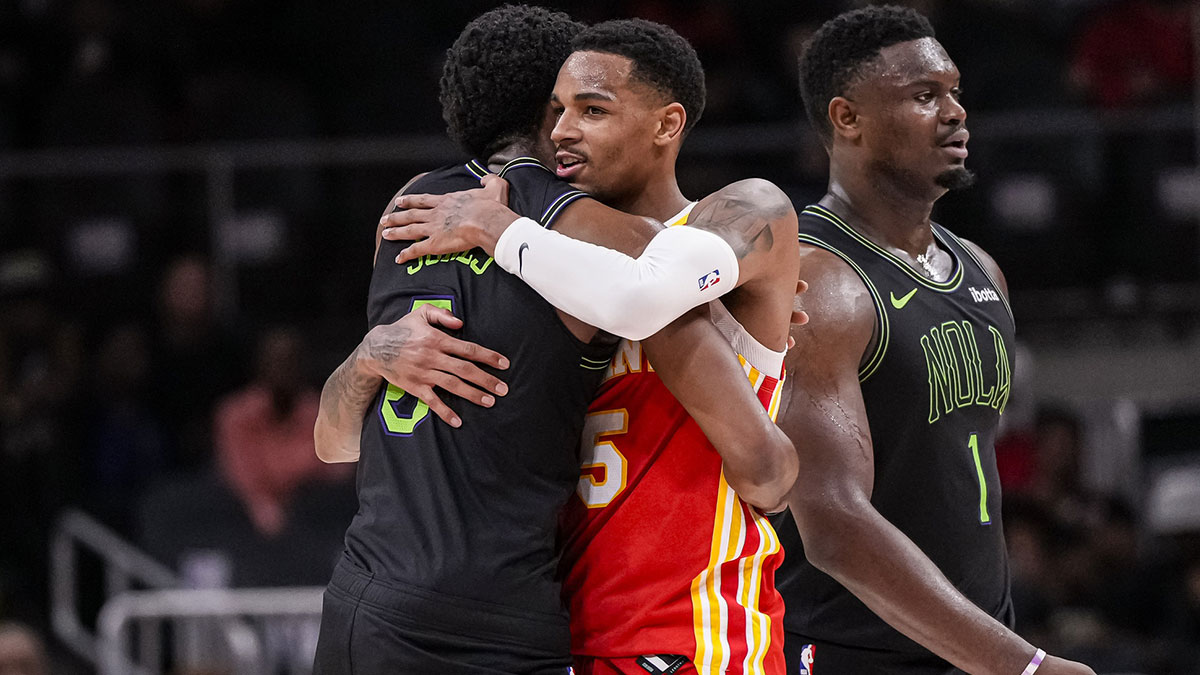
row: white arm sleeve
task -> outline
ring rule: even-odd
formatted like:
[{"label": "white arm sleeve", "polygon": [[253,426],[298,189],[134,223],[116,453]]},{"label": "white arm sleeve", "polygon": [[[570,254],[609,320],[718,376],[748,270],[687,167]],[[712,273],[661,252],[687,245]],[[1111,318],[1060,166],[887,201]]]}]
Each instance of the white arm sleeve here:
[{"label": "white arm sleeve", "polygon": [[719,297],[736,287],[740,264],[732,248],[716,234],[686,226],[668,227],[657,234],[636,259],[614,250],[578,240],[545,228],[529,218],[519,218],[504,231],[495,245],[495,261],[505,270],[516,275],[558,309],[604,331],[635,341],[649,337],[690,309]]}]

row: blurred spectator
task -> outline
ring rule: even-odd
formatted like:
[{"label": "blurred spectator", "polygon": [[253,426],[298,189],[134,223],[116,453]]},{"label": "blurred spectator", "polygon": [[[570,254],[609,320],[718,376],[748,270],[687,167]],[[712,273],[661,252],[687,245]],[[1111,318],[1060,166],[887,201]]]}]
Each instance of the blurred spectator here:
[{"label": "blurred spectator", "polygon": [[1082,432],[1078,416],[1068,408],[1048,405],[1040,407],[1035,415],[1032,454],[1034,473],[1023,490],[1017,490],[1042,504],[1055,518],[1068,523],[1078,523],[1085,518],[1084,509],[1088,497],[1083,490],[1081,479]]},{"label": "blurred spectator", "polygon": [[184,256],[170,264],[158,292],[159,321],[155,341],[153,397],[159,418],[165,425],[168,436],[170,468],[192,470],[202,467],[211,458],[212,446],[209,431],[213,407],[218,397],[234,388],[241,378],[242,362],[236,339],[216,322],[213,304],[212,280],[208,264],[197,256]]},{"label": "blurred spectator", "polygon": [[29,250],[0,258],[0,455],[0,573],[2,583],[6,568],[17,582],[0,591],[19,613],[38,613],[43,601],[48,531],[60,508],[74,498],[78,484],[77,429],[86,422],[86,413],[78,403],[82,352],[78,328],[54,309],[54,275],[46,258]]},{"label": "blurred spectator", "polygon": [[353,470],[353,465],[326,465],[316,458],[313,435],[319,402],[319,391],[305,380],[306,367],[301,336],[295,329],[281,328],[269,331],[260,338],[256,352],[255,377],[248,387],[227,397],[219,405],[215,420],[216,448],[220,470],[246,508],[256,528],[264,535],[277,535],[285,526],[285,516],[293,493],[300,485],[312,479],[344,477]]},{"label": "blurred spectator", "polygon": [[1070,66],[1071,82],[1088,100],[1109,107],[1116,107],[1185,100],[1190,96],[1194,65],[1192,49],[1193,3],[1188,0],[1122,0],[1098,10],[1091,19],[1083,24],[1078,36]]},{"label": "blurred spectator", "polygon": [[56,313],[52,296],[53,273],[48,261],[37,252],[25,251],[0,259],[0,314],[6,319],[0,325],[0,426],[3,430],[0,447],[8,457],[23,457],[42,452],[48,447],[61,444],[56,416],[68,412],[64,406],[75,395],[82,363],[81,339],[77,328]]},{"label": "blurred spectator", "polygon": [[1159,612],[1162,594],[1155,584],[1161,577],[1146,569],[1140,554],[1137,516],[1133,508],[1118,497],[1098,502],[1093,511],[1095,522],[1091,530],[1090,555],[1095,564],[1097,579],[1094,602],[1101,612],[1106,623],[1118,630],[1147,636],[1152,635],[1160,619]]},{"label": "blurred spectator", "polygon": [[1003,514],[1004,530],[1009,552],[1013,601],[1016,612],[1018,633],[1035,643],[1042,644],[1046,642],[1049,616],[1055,600],[1056,591],[1054,587],[1055,567],[1050,544],[1054,537],[1054,526],[1051,518],[1038,504],[1018,497],[1005,495],[1003,502]]},{"label": "blurred spectator", "polygon": [[1163,632],[1169,644],[1167,660],[1170,666],[1169,673],[1188,674],[1200,673],[1200,554],[1192,557],[1184,568],[1182,576],[1170,597],[1166,607],[1169,620]]},{"label": "blurred spectator", "polygon": [[44,645],[42,639],[32,628],[16,622],[1,622],[0,627],[0,675],[49,675],[50,671]]},{"label": "blurred spectator", "polygon": [[123,534],[129,535],[134,506],[148,482],[165,468],[166,450],[162,426],[149,405],[150,348],[145,330],[137,324],[123,324],[111,329],[101,341],[92,371],[94,400],[89,407],[92,419],[85,443],[87,462],[87,506],[89,510]]},{"label": "blurred spectator", "polygon": [[1037,407],[1035,392],[1037,366],[1031,349],[1024,341],[1019,340],[1013,348],[1016,363],[1013,373],[1012,396],[1001,420],[995,449],[998,473],[1004,495],[1028,493],[1036,473],[1034,430]]}]

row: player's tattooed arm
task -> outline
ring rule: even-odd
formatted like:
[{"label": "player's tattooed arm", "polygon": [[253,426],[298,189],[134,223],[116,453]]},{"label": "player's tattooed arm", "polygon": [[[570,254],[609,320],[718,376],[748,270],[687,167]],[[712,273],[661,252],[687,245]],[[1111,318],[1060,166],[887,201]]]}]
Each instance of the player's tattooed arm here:
[{"label": "player's tattooed arm", "polygon": [[398,264],[426,255],[434,255],[460,251],[478,247],[493,255],[498,238],[520,216],[508,208],[508,182],[496,175],[490,174],[481,179],[482,187],[443,194],[398,194],[394,200],[395,210],[384,214],[379,223],[381,237],[388,240],[417,242],[405,248],[395,259]]},{"label": "player's tattooed arm", "polygon": [[319,411],[314,433],[317,455],[326,462],[357,461],[360,452],[359,441],[364,417],[384,381],[394,384],[428,404],[431,410],[450,426],[461,426],[461,418],[440,399],[437,388],[485,407],[494,405],[495,397],[507,394],[507,385],[475,364],[482,364],[500,370],[508,368],[508,360],[496,352],[448,335],[438,328],[459,329],[464,323],[447,310],[425,304],[394,323],[373,328],[351,354],[328,378],[322,391]]},{"label": "player's tattooed arm", "polygon": [[741,261],[755,253],[765,253],[774,250],[777,224],[788,227],[788,219],[795,219],[795,211],[789,199],[780,189],[767,181],[759,179],[747,179],[732,184],[704,198],[692,209],[687,225],[709,231],[723,237]]},{"label": "player's tattooed arm", "polygon": [[[494,256],[497,241],[520,216],[507,207],[508,182],[494,174],[482,178],[482,188],[440,195],[409,194],[396,196],[396,206],[402,210],[384,215],[380,223],[382,237],[389,240],[417,242],[404,250],[396,259],[399,264],[423,255],[453,252],[477,246]],[[653,219],[627,214],[590,199],[572,202],[554,222],[553,230],[574,239],[614,250],[629,256],[638,256],[663,225]]]},{"label": "player's tattooed arm", "polygon": [[325,462],[356,462],[360,455],[359,439],[363,415],[380,386],[380,378],[364,367],[360,353],[361,344],[328,378],[322,390],[318,416],[314,429],[314,438],[317,456]]},{"label": "player's tattooed arm", "polygon": [[408,210],[387,216],[384,238],[414,241],[396,259],[400,263],[418,256],[461,250],[477,244],[490,252],[503,270],[516,274],[556,308],[594,327],[636,341],[654,333],[688,310],[732,291],[727,303],[754,337],[772,349],[783,349],[787,334],[787,321],[797,275],[797,217],[788,197],[774,185],[758,178],[737,182],[703,199],[689,215],[688,226],[662,229],[659,223],[616,211],[592,200],[579,200],[566,207],[551,231],[528,219],[520,219],[495,201],[480,198],[490,188],[449,195],[405,195],[398,202]]},{"label": "player's tattooed arm", "polygon": [[771,182],[760,179],[749,179],[732,183],[699,201],[689,215],[687,226],[717,235],[727,244],[737,258],[738,272],[736,288],[721,299],[736,314],[743,326],[762,343],[773,349],[782,349],[787,337],[787,324],[778,319],[790,311],[800,270],[797,238],[798,224],[796,212],[788,196]]}]

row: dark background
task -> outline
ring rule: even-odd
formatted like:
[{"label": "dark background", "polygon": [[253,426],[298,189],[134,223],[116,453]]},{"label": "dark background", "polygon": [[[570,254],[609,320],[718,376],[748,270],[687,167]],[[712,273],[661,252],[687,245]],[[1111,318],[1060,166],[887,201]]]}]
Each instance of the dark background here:
[{"label": "dark background", "polygon": [[[302,425],[303,402],[362,336],[375,223],[389,198],[413,174],[461,157],[443,133],[436,95],[442,55],[466,21],[495,3],[323,2],[316,0],[0,0],[0,618],[30,623],[54,644],[46,595],[49,537],[63,508],[81,508],[175,569],[196,546],[225,549],[232,559],[222,584],[321,584],[354,500],[348,476],[276,457],[219,437],[220,421],[256,411],[242,392],[271,391],[264,417]],[[1200,475],[1186,473],[1200,451],[1200,200],[1193,3],[1163,0],[931,0],[907,3],[928,14],[962,73],[976,187],[941,200],[937,220],[988,249],[1008,275],[1021,341],[1018,380],[1000,451],[1021,632],[1049,650],[1088,659],[1099,672],[1200,672]],[[691,198],[748,175],[775,180],[801,206],[824,193],[826,157],[803,117],[796,85],[796,49],[819,23],[856,2],[623,0],[551,4],[589,21],[635,15],[668,23],[693,42],[707,70],[709,104],[680,161],[680,182]],[[268,482],[284,512],[280,530],[252,506],[251,475]]]}]

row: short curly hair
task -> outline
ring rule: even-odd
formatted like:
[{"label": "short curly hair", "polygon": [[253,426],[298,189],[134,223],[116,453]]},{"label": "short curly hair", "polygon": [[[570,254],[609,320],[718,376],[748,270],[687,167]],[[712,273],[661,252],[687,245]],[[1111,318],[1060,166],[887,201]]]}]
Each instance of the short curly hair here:
[{"label": "short curly hair", "polygon": [[823,24],[809,40],[800,59],[800,88],[805,109],[811,123],[827,145],[831,142],[833,130],[828,117],[828,103],[835,97],[844,95],[863,73],[866,66],[876,59],[884,48],[904,42],[934,36],[934,30],[927,18],[910,8],[884,5],[866,7],[841,14]]},{"label": "short curly hair", "polygon": [[663,93],[669,102],[679,102],[686,111],[685,134],[699,121],[705,107],[706,91],[704,70],[696,52],[688,41],[668,26],[642,19],[622,19],[602,22],[587,28],[574,39],[572,45],[575,52],[588,51],[612,54],[629,58],[633,65],[631,77]]},{"label": "short curly hair", "polygon": [[481,15],[469,23],[447,51],[440,83],[440,104],[450,137],[472,156],[484,159],[510,142],[533,137],[539,131],[559,69],[571,52],[571,40],[585,28],[564,13],[527,5],[506,5]]}]

